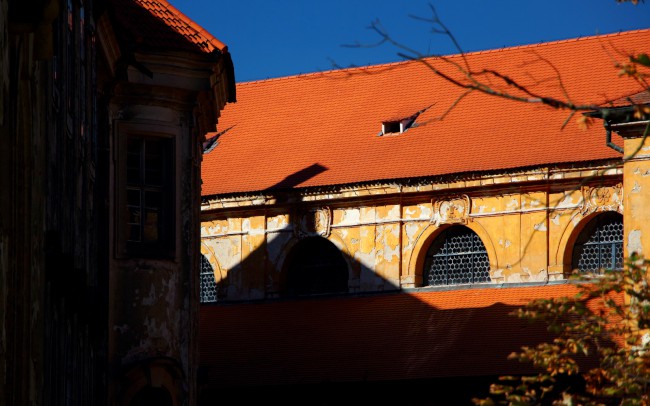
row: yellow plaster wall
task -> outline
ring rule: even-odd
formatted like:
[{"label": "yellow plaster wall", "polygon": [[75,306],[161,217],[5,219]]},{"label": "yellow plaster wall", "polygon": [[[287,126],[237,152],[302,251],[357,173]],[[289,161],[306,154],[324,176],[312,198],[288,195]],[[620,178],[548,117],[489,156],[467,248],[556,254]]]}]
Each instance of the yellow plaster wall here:
[{"label": "yellow plaster wall", "polygon": [[[620,187],[599,185],[608,199],[601,199],[602,207],[586,201],[584,197],[596,188],[577,181],[560,190],[548,191],[546,186],[530,187],[526,190],[508,187],[497,193],[475,193],[474,197],[445,191],[446,195],[424,193],[366,196],[363,200],[346,205],[344,200],[331,209],[331,222],[317,233],[333,242],[343,253],[349,267],[349,289],[351,293],[421,287],[423,258],[430,244],[440,232],[451,225],[462,224],[477,233],[486,247],[490,261],[492,283],[511,283],[542,282],[561,279],[570,271],[571,249],[576,233],[595,215],[604,210],[622,210],[622,195]],[[215,255],[208,259],[227,274],[227,301],[275,297],[282,289],[283,264],[292,248],[301,238],[296,228],[295,209],[291,206],[275,207],[270,211],[261,206],[256,210],[253,205],[240,212],[236,210],[212,210],[204,215],[202,231],[203,242]],[[328,206],[332,195],[310,196],[309,204],[316,210]],[[650,176],[639,173],[638,185],[650,188]],[[611,178],[607,184],[616,184],[616,178]],[[650,221],[647,215],[641,220]]]},{"label": "yellow plaster wall", "polygon": [[650,222],[650,209],[645,208],[645,202],[650,191],[650,141],[646,138],[626,138],[624,142],[624,149],[626,157],[631,157],[624,165],[624,188],[627,192],[625,196],[625,227],[624,256],[628,256],[633,252],[647,256],[650,251],[650,236],[643,234]]}]

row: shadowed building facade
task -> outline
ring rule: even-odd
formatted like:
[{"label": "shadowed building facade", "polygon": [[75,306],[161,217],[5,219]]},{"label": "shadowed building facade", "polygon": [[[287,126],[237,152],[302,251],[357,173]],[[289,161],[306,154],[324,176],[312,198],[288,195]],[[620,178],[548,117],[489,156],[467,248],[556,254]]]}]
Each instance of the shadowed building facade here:
[{"label": "shadowed building facade", "polygon": [[54,0],[28,1],[0,0],[0,332],[0,405],[184,405],[196,403],[198,301],[199,229],[201,145],[206,132],[213,131],[224,104],[235,101],[233,66],[227,47],[164,0]]}]

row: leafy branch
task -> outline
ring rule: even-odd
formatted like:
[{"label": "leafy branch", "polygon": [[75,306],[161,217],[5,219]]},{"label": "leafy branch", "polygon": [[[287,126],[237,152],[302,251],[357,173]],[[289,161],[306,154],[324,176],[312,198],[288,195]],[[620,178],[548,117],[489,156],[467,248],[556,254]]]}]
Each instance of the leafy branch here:
[{"label": "leafy branch", "polygon": [[540,371],[537,375],[521,377],[505,376],[490,388],[491,398],[473,400],[478,405],[507,405],[576,404],[593,405],[616,402],[621,405],[650,405],[650,285],[649,281],[650,261],[632,253],[623,270],[607,270],[601,275],[574,273],[573,278],[578,284],[578,292],[574,296],[551,299],[537,299],[511,314],[522,319],[546,323],[550,332],[556,335],[552,342],[541,343],[534,347],[522,347],[520,352],[512,353],[509,358],[530,363]]}]

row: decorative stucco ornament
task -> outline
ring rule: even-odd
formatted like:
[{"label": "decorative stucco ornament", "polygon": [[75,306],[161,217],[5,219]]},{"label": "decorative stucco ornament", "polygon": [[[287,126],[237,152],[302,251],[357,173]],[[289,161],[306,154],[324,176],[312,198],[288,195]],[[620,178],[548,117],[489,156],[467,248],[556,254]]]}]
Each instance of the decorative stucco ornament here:
[{"label": "decorative stucco ornament", "polygon": [[471,207],[471,200],[468,195],[462,195],[457,197],[450,197],[438,200],[432,200],[432,204],[434,208],[430,222],[435,225],[446,224],[467,224],[469,220],[469,215]]},{"label": "decorative stucco ornament", "polygon": [[582,186],[582,207],[580,211],[583,216],[585,216],[598,211],[616,211],[623,214],[623,203],[622,184],[619,183],[613,186],[598,187],[586,186]]},{"label": "decorative stucco ornament", "polygon": [[329,237],[331,230],[332,215],[330,207],[324,206],[325,207],[320,207],[301,209],[298,210],[298,215],[293,218],[296,218],[298,223],[294,228],[297,238],[304,238],[316,236]]}]

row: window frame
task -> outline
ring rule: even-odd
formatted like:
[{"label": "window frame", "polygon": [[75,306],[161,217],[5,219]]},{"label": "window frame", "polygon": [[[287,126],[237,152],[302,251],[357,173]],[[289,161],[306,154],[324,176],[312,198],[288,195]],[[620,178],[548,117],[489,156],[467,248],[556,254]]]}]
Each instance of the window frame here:
[{"label": "window frame", "polygon": [[[144,126],[136,126],[125,124],[118,125],[118,144],[116,162],[117,177],[116,182],[116,218],[115,225],[117,229],[116,257],[125,258],[153,258],[170,259],[176,257],[176,240],[178,199],[177,195],[178,187],[176,179],[177,163],[177,148],[175,135],[165,132],[143,131]],[[159,188],[161,199],[157,228],[158,238],[151,241],[135,241],[129,239],[129,190],[140,190],[141,194],[154,189]],[[162,141],[162,161],[161,178],[162,182],[158,185],[149,187],[145,178],[138,187],[129,180],[128,170],[129,150],[129,141],[133,139],[138,139],[146,145],[146,141]],[[146,164],[141,161],[141,170],[146,171]],[[155,129],[155,126],[146,125],[147,130]],[[144,221],[140,221],[141,227],[145,227]],[[145,205],[147,201],[141,201],[141,205]],[[141,217],[144,212],[141,206]]]},{"label": "window frame", "polygon": [[[199,293],[200,302],[201,304],[208,303],[214,303],[220,301],[219,294],[219,286],[215,277],[215,270],[214,268],[208,259],[204,254],[200,254],[200,260]],[[209,266],[209,271],[205,268]]]},{"label": "window frame", "polygon": [[[424,252],[424,256],[422,264],[422,287],[448,287],[489,283],[493,282],[490,274],[491,268],[490,261],[490,257],[485,243],[477,233],[469,227],[462,225],[453,225],[446,228],[436,235],[436,237],[429,243]],[[484,280],[476,281],[478,273],[484,271],[471,268],[471,277],[469,282],[449,282],[449,267],[445,266],[445,283],[435,284],[430,283],[429,278],[432,262],[435,257],[459,257],[463,253],[452,253],[436,254],[431,252],[437,247],[443,248],[450,232],[455,234],[456,230],[464,231],[468,234],[472,234],[472,238],[476,237],[484,249],[477,251],[472,243],[472,250],[465,255],[471,255],[471,262],[474,263],[477,255],[484,254],[487,261],[487,274]]]},{"label": "window frame", "polygon": [[[583,274],[588,273],[602,274],[602,269],[622,270],[625,261],[624,250],[624,216],[620,213],[616,211],[607,211],[599,213],[595,216],[588,219],[576,234],[570,250],[570,268]],[[590,269],[579,269],[578,249],[586,245],[598,247],[598,267],[596,271]],[[595,233],[600,230],[600,227],[609,224],[618,223],[619,221],[621,225],[621,231],[620,240],[612,241],[600,241],[600,236],[597,237],[599,241],[595,242],[591,241]],[[607,246],[613,249],[610,254],[610,258],[617,258],[616,254],[617,250],[621,253],[622,259],[619,267],[613,266],[615,267],[604,267],[602,263],[602,249]]]}]

